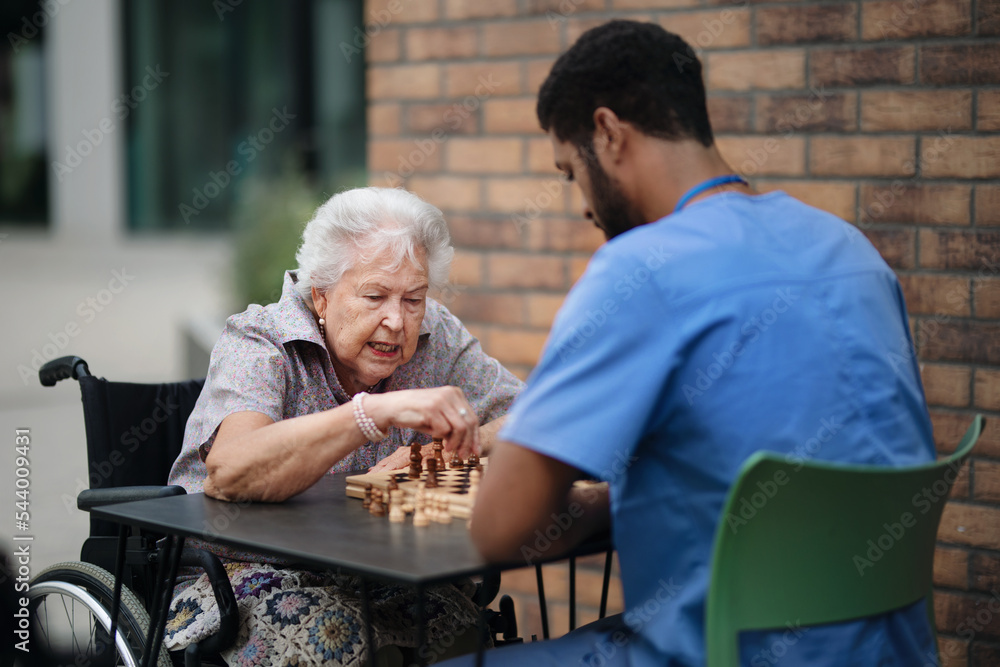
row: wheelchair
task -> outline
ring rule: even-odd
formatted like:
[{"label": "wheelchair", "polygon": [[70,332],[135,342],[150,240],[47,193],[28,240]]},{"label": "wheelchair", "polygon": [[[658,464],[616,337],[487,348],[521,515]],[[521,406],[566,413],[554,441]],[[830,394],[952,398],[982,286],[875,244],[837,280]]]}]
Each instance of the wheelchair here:
[{"label": "wheelchair", "polygon": [[[154,650],[156,667],[211,665],[225,665],[218,653],[236,642],[239,620],[235,596],[221,560],[208,550],[184,547],[180,564],[207,572],[222,618],[217,633],[181,651],[167,652],[159,636],[147,647],[147,629],[167,613],[172,593],[165,585],[160,600],[154,600],[158,563],[167,562],[166,537],[135,526],[122,526],[90,517],[90,533],[81,550],[81,561],[57,563],[38,574],[30,584],[29,593],[32,621],[40,641],[33,664],[103,665],[138,667],[149,650]],[[42,385],[51,386],[69,377],[78,380],[84,411],[90,488],[77,495],[77,507],[85,512],[102,505],[184,494],[184,488],[165,484],[171,467],[181,449],[185,425],[203,387],[204,379],[158,384],[111,382],[92,375],[85,360],[69,355],[46,363],[38,372]],[[499,574],[479,582],[474,600],[486,613],[486,625],[497,646],[519,642],[512,599],[502,596],[498,612],[485,608],[499,594]],[[112,619],[117,560],[122,558],[123,580],[117,617]],[[115,642],[110,642],[114,626]]]}]

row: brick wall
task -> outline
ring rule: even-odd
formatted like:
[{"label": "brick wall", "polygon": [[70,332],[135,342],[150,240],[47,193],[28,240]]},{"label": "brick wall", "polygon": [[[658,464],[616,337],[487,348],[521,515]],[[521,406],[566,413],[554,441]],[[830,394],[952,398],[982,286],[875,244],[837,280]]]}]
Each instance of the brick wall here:
[{"label": "brick wall", "polygon": [[[991,419],[969,467],[959,481],[944,514],[935,569],[937,618],[946,665],[1000,665],[1000,618],[987,604],[1000,585],[1000,0],[924,0],[825,2],[716,2],[705,0],[368,0],[369,167],[372,184],[404,184],[446,211],[458,250],[450,289],[442,297],[492,353],[523,377],[530,371],[565,292],[582,271],[603,236],[580,218],[580,197],[556,177],[549,145],[534,119],[535,94],[555,58],[585,29],[616,16],[656,21],[697,45],[705,67],[711,115],[721,151],[761,190],[780,189],[855,223],[898,273],[905,290],[940,452],[952,451],[975,411]],[[506,575],[506,588],[517,595],[523,635],[539,632],[533,570]],[[596,616],[600,559],[583,564],[581,623]],[[549,595],[565,597],[566,567],[546,567]],[[558,603],[551,613],[554,635],[566,631],[567,606]],[[618,587],[612,593],[612,610],[621,609]]]}]

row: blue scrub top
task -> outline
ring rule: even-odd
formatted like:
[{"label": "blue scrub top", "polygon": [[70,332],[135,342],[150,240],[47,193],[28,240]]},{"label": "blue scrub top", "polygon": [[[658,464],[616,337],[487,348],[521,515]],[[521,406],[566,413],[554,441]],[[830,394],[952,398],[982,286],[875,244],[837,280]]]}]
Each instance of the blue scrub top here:
[{"label": "blue scrub top", "polygon": [[[704,665],[704,617],[713,539],[725,497],[744,460],[762,448],[800,458],[900,466],[932,461],[936,452],[899,281],[856,227],[779,192],[755,196],[726,192],[694,203],[677,213],[614,238],[598,250],[557,316],[541,360],[508,417],[500,437],[562,461],[610,483],[614,539],[619,553],[626,608],[624,621],[634,633],[626,648],[632,665]],[[743,634],[741,646],[743,665],[869,665],[925,665],[934,647],[923,603],[860,623]]]}]

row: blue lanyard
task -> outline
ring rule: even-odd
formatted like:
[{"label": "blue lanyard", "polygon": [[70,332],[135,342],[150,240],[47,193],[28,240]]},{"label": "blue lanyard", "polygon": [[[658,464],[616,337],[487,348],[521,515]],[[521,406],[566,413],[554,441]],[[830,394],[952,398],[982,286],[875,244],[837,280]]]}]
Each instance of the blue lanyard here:
[{"label": "blue lanyard", "polygon": [[748,186],[747,180],[736,174],[730,174],[711,178],[695,186],[686,192],[678,202],[675,208],[674,213],[681,211],[694,197],[708,190],[718,186],[733,183],[741,183]]}]

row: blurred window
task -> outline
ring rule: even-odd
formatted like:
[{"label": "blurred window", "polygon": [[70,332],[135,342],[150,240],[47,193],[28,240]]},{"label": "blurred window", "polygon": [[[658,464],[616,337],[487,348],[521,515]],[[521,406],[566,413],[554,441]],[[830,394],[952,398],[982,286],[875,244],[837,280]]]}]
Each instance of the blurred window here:
[{"label": "blurred window", "polygon": [[290,170],[302,172],[324,192],[364,182],[366,140],[363,54],[340,45],[353,45],[362,22],[362,0],[218,0],[199,2],[148,0],[123,3],[125,31],[125,89],[119,111],[128,120],[127,161],[130,229],[188,229],[215,230],[231,228],[241,188],[270,180]]},{"label": "blurred window", "polygon": [[5,0],[0,7],[0,28],[4,43],[0,47],[0,225],[45,225],[48,217],[48,191],[50,175],[47,163],[46,140],[46,109],[44,67],[45,47],[44,35],[50,16],[36,0]]}]

